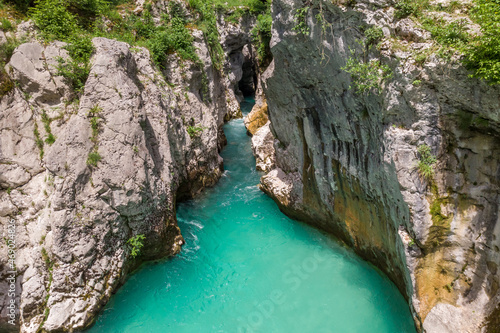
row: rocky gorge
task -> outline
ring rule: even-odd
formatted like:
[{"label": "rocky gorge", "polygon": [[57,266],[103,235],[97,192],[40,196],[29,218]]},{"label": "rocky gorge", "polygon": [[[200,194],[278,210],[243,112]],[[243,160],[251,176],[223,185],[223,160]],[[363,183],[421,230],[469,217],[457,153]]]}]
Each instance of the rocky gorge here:
[{"label": "rocky gorge", "polygon": [[[16,47],[4,70],[16,85],[0,100],[0,223],[6,228],[13,219],[16,227],[16,285],[19,308],[17,329],[23,332],[80,330],[88,326],[117,289],[142,262],[177,254],[184,242],[176,221],[176,202],[198,195],[204,188],[215,185],[223,172],[223,161],[219,154],[226,141],[221,125],[231,118],[242,116],[238,108],[244,94],[256,94],[256,106],[245,119],[259,170],[265,171],[260,186],[286,214],[335,235],[386,274],[406,298],[419,332],[498,332],[500,328],[500,224],[499,220],[500,188],[500,88],[473,77],[458,60],[437,57],[431,35],[410,19],[395,16],[397,3],[389,0],[332,1],[273,0],[271,6],[272,25],[270,46],[273,62],[259,62],[252,30],[257,23],[253,15],[243,15],[235,24],[222,14],[217,20],[217,30],[224,57],[221,69],[214,63],[213,51],[202,31],[194,27],[190,30],[200,63],[182,60],[176,53],[168,53],[162,68],[155,65],[149,49],[103,37],[94,37],[89,75],[78,99],[72,86],[55,70],[60,59],[69,57],[64,42],[41,43],[37,30],[30,21],[20,24],[15,34],[27,41]],[[353,51],[361,57],[380,59],[393,74],[380,84],[380,93],[356,93],[354,78],[344,69]],[[1,244],[0,302],[2,327],[8,328],[8,242]],[[436,159],[431,177],[422,176],[418,169],[424,144]],[[363,44],[368,26],[380,27],[383,35],[378,49]],[[156,18],[169,10],[168,1],[154,1],[151,10]],[[141,235],[145,240],[137,258],[134,243]],[[137,15],[144,11],[145,1],[133,4]],[[15,32],[2,33],[0,43]],[[416,56],[425,52],[427,56],[423,61]]]},{"label": "rocky gorge", "polygon": [[[17,47],[6,67],[10,77],[17,82],[16,87],[1,99],[1,196],[0,215],[2,225],[13,219],[16,225],[16,268],[21,332],[72,330],[84,328],[133,269],[142,261],[177,254],[184,242],[175,218],[175,201],[194,196],[205,187],[214,185],[221,175],[223,161],[218,154],[225,140],[221,127],[225,120],[240,116],[238,84],[243,75],[243,63],[250,60],[248,21],[241,25],[228,27],[220,38],[228,58],[222,73],[213,68],[208,49],[201,32],[193,31],[197,51],[203,64],[201,69],[194,64],[183,65],[176,55],[170,55],[166,66],[161,72],[153,66],[148,50],[105,38],[94,38],[90,72],[79,100],[73,100],[73,90],[54,69],[58,56],[68,56],[61,42],[45,45],[34,40]],[[8,292],[6,243],[2,242],[2,319],[7,321]],[[134,259],[128,240],[142,234],[146,239],[140,258]],[[202,73],[207,75],[207,94],[203,93]],[[88,162],[93,151],[100,157],[95,163]],[[47,143],[49,135],[55,136],[55,142]]]}]

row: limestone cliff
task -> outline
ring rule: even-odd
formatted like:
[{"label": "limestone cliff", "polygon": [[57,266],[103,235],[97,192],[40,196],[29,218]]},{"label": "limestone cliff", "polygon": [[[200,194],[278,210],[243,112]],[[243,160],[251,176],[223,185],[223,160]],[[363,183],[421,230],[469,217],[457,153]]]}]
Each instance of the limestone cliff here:
[{"label": "limestone cliff", "polygon": [[[274,60],[262,77],[276,153],[276,167],[261,179],[261,188],[275,199],[285,213],[335,234],[387,274],[407,298],[419,330],[430,332],[498,332],[499,283],[500,247],[499,197],[500,189],[500,89],[468,76],[469,72],[455,59],[443,60],[431,53],[423,62],[415,60],[413,50],[428,50],[433,44],[428,35],[409,20],[398,20],[394,15],[393,1],[332,2],[328,1],[273,0],[272,8],[273,22],[271,48]],[[342,69],[351,54],[350,49],[387,63],[394,75],[382,85],[381,93],[355,93],[350,75]],[[422,177],[418,171],[419,155],[417,147],[427,144],[437,159],[432,177]],[[379,49],[363,50],[358,40],[365,40],[363,32],[370,24],[381,27],[385,38]]]},{"label": "limestone cliff", "polygon": [[[242,97],[239,83],[244,75],[244,66],[253,61],[250,32],[252,18],[244,17],[237,23],[226,23],[220,18],[220,39],[225,57],[222,71],[215,69],[201,31],[193,29],[194,43],[202,66],[189,61],[182,61],[174,54],[169,54],[162,73],[152,62],[148,50],[105,38],[94,38],[90,74],[79,99],[74,99],[75,93],[55,69],[58,57],[68,57],[61,42],[45,45],[33,40],[16,48],[5,70],[17,86],[0,100],[0,222],[5,237],[11,220],[15,224],[16,258],[17,318],[22,332],[78,330],[88,326],[131,271],[144,261],[177,254],[184,242],[176,223],[175,200],[194,196],[205,187],[215,185],[222,173],[222,159],[218,154],[225,141],[221,127],[226,119],[240,115],[239,104]],[[2,322],[6,321],[10,269],[7,254],[7,244],[2,242],[0,250],[0,307]],[[144,236],[139,256],[133,256],[136,249],[130,240],[138,236]]]}]

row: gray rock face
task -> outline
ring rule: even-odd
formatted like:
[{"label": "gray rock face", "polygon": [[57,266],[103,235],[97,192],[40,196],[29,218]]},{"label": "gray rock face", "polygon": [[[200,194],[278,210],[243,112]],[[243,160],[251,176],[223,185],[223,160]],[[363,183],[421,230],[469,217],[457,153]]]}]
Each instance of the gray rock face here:
[{"label": "gray rock face", "polygon": [[[478,332],[485,330],[483,321],[499,305],[500,225],[499,219],[500,179],[499,88],[468,77],[468,72],[456,61],[445,63],[432,56],[420,67],[409,53],[382,46],[382,55],[372,49],[367,58],[379,57],[392,68],[393,78],[382,86],[382,94],[354,94],[350,75],[341,69],[350,55],[349,48],[361,50],[356,40],[363,38],[358,27],[367,23],[381,26],[387,36],[398,32],[404,38],[422,42],[409,47],[426,48],[433,43],[427,34],[393,17],[394,9],[381,1],[359,1],[354,8],[312,1],[306,18],[310,31],[305,35],[293,30],[295,10],[304,6],[299,0],[275,0],[273,4],[272,50],[274,61],[263,84],[268,103],[271,131],[275,136],[276,168],[261,179],[261,188],[275,199],[285,213],[336,234],[353,247],[358,253],[378,266],[391,278],[408,299],[418,328],[430,332],[443,332],[442,327],[455,332]],[[421,177],[418,170],[419,156],[416,147],[426,143],[437,157],[432,180]],[[326,33],[317,19],[320,15],[326,23]]]},{"label": "gray rock face", "polygon": [[252,137],[252,149],[254,154],[256,158],[256,166],[257,170],[268,172],[274,168],[275,162],[274,137],[270,130],[270,122],[267,122],[264,126],[260,127],[257,131]]},{"label": "gray rock face", "polygon": [[[58,56],[66,57],[62,42],[44,46],[35,42],[21,45],[15,51],[6,70],[18,83],[17,88],[0,100],[0,224],[5,237],[11,220],[15,221],[17,304],[19,324],[22,332],[74,330],[86,327],[126,277],[128,272],[143,261],[177,254],[184,242],[176,222],[175,200],[194,196],[205,187],[214,185],[222,174],[222,159],[218,154],[224,139],[221,128],[223,121],[239,114],[238,83],[243,74],[244,57],[239,57],[248,43],[248,29],[234,26],[223,34],[227,59],[222,73],[214,69],[201,31],[193,31],[198,54],[204,65],[202,69],[190,62],[183,63],[174,55],[169,56],[163,75],[153,66],[147,50],[104,38],[95,38],[91,71],[79,101],[70,101],[72,91],[62,77],[56,75],[54,67]],[[0,310],[2,323],[7,320],[9,259],[6,243],[0,244]],[[144,234],[143,246],[138,257],[134,257],[128,239]],[[202,70],[207,74],[208,87],[203,87]],[[208,97],[201,93],[206,88]]]}]

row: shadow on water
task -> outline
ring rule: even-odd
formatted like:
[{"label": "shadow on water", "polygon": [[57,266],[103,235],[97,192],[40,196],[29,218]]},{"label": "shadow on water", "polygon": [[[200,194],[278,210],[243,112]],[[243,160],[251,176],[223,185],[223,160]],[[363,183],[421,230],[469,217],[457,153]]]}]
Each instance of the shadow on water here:
[{"label": "shadow on water", "polygon": [[[377,333],[400,332],[415,332],[408,306],[394,285],[376,270],[333,239],[310,227],[292,220],[282,214],[274,202],[257,188],[261,174],[255,170],[255,162],[242,118],[227,123],[224,129],[229,143],[222,153],[226,169],[218,185],[194,199],[179,204],[177,212],[178,221],[186,242],[180,255],[168,260],[142,266],[113,297],[89,332],[327,332],[366,332]],[[242,103],[243,112],[248,113],[253,104],[251,98]]]}]

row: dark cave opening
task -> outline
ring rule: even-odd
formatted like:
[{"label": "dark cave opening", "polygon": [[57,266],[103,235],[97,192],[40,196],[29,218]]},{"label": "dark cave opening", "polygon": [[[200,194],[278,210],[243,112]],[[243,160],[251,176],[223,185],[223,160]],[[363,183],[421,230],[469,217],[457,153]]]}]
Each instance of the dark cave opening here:
[{"label": "dark cave opening", "polygon": [[254,96],[256,90],[257,82],[256,59],[253,53],[250,45],[246,45],[242,51],[243,58],[242,71],[242,76],[238,84],[238,89],[240,90],[244,97]]}]

